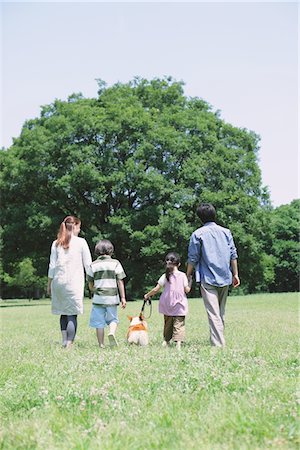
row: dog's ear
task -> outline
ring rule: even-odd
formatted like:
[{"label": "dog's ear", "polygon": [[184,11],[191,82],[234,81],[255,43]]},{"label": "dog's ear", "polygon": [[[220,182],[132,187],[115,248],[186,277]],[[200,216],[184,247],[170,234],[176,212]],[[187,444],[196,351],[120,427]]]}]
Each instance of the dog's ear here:
[{"label": "dog's ear", "polygon": [[132,316],[127,316],[127,317],[129,320],[131,322],[133,318]]}]

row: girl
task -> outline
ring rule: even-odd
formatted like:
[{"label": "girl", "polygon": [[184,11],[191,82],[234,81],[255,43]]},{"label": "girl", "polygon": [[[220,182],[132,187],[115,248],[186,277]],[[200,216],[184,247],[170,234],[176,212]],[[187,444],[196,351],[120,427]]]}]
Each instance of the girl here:
[{"label": "girl", "polygon": [[78,237],[81,226],[81,221],[77,218],[73,216],[67,216],[63,221],[60,226],[56,240],[52,243],[48,275],[48,293],[51,297],[52,314],[60,315],[60,325],[62,337],[62,343],[63,347],[70,347],[75,338],[77,327],[77,315],[83,313],[83,307],[84,285],[85,281],[84,274],[92,262],[89,248],[85,239]]},{"label": "girl", "polygon": [[188,304],[186,294],[190,292],[191,286],[190,288],[186,274],[178,270],[180,263],[180,258],[178,254],[174,252],[171,252],[166,255],[165,261],[166,267],[166,272],[160,278],[156,286],[151,291],[144,295],[144,299],[146,300],[160,291],[162,287],[164,288],[159,301],[159,312],[164,314],[164,337],[163,346],[166,346],[170,344],[171,339],[176,342],[177,349],[180,350],[181,344],[185,337],[185,317],[188,311]]}]

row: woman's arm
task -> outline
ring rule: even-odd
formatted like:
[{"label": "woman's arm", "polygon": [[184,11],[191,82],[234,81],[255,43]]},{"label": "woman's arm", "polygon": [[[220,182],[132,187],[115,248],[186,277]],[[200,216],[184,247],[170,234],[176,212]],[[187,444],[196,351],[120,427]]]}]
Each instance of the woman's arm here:
[{"label": "woman's arm", "polygon": [[57,249],[56,242],[55,240],[52,244],[51,249],[49,265],[48,274],[48,278],[53,279],[54,277],[56,264],[57,258]]},{"label": "woman's arm", "polygon": [[51,249],[49,265],[48,272],[48,276],[47,293],[50,297],[51,295],[51,287],[52,281],[54,277],[56,264],[57,258],[57,248],[55,244],[56,241],[55,240],[52,244]]},{"label": "woman's arm", "polygon": [[82,261],[86,274],[87,272],[89,267],[92,262],[91,254],[87,243],[85,239],[83,239],[82,254]]},{"label": "woman's arm", "polygon": [[51,288],[52,278],[48,278],[47,293],[47,295],[51,296]]}]

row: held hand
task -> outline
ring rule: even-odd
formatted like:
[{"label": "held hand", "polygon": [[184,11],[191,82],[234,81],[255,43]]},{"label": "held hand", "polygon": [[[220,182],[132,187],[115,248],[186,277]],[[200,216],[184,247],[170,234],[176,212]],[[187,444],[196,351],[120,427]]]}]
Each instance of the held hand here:
[{"label": "held hand", "polygon": [[148,298],[149,298],[147,294],[144,295],[144,300],[148,300]]},{"label": "held hand", "polygon": [[240,284],[240,280],[238,275],[234,275],[233,278],[232,284],[234,288],[237,288]]}]

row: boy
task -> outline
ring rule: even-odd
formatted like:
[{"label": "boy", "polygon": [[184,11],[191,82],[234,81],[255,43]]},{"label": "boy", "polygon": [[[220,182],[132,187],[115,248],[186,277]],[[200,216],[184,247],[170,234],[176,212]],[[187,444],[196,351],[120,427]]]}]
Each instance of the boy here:
[{"label": "boy", "polygon": [[119,322],[117,312],[117,305],[121,302],[123,310],[126,306],[125,290],[123,280],[126,276],[121,263],[117,260],[111,257],[114,251],[114,245],[108,240],[100,240],[95,247],[95,254],[99,257],[90,266],[87,272],[87,276],[89,283],[89,289],[93,292],[92,307],[90,318],[90,327],[95,328],[98,341],[100,348],[104,348],[104,329],[108,324],[109,330],[108,339],[111,347],[117,346],[117,342],[115,336],[116,329]]},{"label": "boy", "polygon": [[194,231],[191,237],[188,252],[188,259],[187,276],[190,280],[195,265],[196,281],[200,283],[200,289],[204,302],[208,318],[210,330],[210,338],[212,346],[221,347],[225,346],[224,331],[224,324],[225,308],[229,287],[232,283],[235,288],[239,286],[240,282],[238,274],[237,253],[233,238],[230,230],[222,227],[215,223],[216,217],[216,211],[213,205],[209,203],[202,203],[197,209],[197,213],[203,224],[203,226]]}]

